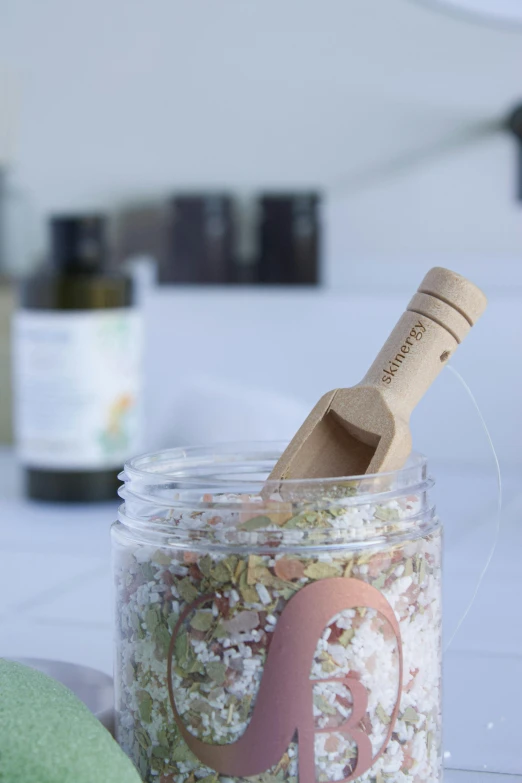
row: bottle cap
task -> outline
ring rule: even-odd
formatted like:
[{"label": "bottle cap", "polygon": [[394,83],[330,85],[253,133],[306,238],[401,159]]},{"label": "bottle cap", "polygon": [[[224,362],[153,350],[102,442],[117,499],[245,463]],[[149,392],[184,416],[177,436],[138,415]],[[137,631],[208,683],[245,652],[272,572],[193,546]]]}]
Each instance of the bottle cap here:
[{"label": "bottle cap", "polygon": [[106,259],[105,219],[101,216],[93,215],[69,215],[67,216],[57,216],[51,219],[51,253],[53,266],[63,271],[75,273],[85,273],[102,272]]}]

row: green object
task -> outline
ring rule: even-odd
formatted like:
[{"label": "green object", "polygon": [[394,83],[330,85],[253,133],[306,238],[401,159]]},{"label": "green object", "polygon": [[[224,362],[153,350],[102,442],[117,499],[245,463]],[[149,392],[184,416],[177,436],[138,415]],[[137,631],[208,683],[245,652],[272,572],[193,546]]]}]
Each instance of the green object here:
[{"label": "green object", "polygon": [[44,674],[15,662],[0,659],[0,782],[10,783],[140,783],[140,778],[133,764],[118,746],[109,733],[80,700],[66,687]]}]

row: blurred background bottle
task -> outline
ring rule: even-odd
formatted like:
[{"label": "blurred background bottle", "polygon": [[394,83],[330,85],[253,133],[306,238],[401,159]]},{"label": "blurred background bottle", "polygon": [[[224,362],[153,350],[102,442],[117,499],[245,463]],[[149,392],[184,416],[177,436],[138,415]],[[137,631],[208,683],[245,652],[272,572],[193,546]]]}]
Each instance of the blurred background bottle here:
[{"label": "blurred background bottle", "polygon": [[71,215],[51,219],[51,256],[45,268],[25,281],[21,288],[21,303],[13,324],[13,354],[15,401],[15,431],[19,457],[25,469],[26,491],[30,498],[57,501],[95,501],[115,499],[118,484],[117,475],[127,457],[139,451],[141,378],[141,318],[133,303],[131,279],[127,275],[109,273],[106,228],[104,217]]},{"label": "blurred background bottle", "polygon": [[262,194],[258,197],[236,191],[228,193],[202,192],[188,194],[176,193],[167,201],[161,200],[122,208],[116,218],[117,249],[115,259],[117,265],[128,265],[130,259],[150,259],[156,264],[158,281],[163,284],[216,285],[240,284],[299,285],[319,285],[321,278],[321,198],[318,191],[297,191]]},{"label": "blurred background bottle", "polygon": [[11,371],[11,321],[16,303],[16,292],[17,282],[22,276],[27,275],[34,260],[34,217],[31,202],[26,192],[17,183],[12,168],[4,161],[0,160],[0,380],[0,444],[9,444],[12,440],[12,394]]},{"label": "blurred background bottle", "polygon": [[0,376],[2,380],[0,384],[0,443],[9,443],[12,437],[11,416],[11,409],[12,405],[11,394],[10,367],[10,322],[14,304],[14,293],[7,267],[6,257],[7,253],[6,228],[6,177],[4,168],[0,168]]},{"label": "blurred background bottle", "polygon": [[224,284],[235,282],[235,233],[232,198],[226,194],[180,194],[173,197],[170,203],[167,227],[167,255],[166,264],[160,268],[160,278],[162,282],[211,284]]},{"label": "blurred background bottle", "polygon": [[259,282],[269,284],[300,284],[317,285],[319,280],[320,224],[319,209],[320,201],[318,193],[294,192],[290,193],[262,194],[259,200],[258,246],[259,250],[258,270]]}]

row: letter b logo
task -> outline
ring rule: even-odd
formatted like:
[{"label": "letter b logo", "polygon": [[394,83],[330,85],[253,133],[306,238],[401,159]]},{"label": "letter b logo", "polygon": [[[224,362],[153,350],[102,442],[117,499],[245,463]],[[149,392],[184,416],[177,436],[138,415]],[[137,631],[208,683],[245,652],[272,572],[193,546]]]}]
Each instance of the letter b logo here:
[{"label": "letter b logo", "polygon": [[[317,581],[301,589],[288,603],[281,614],[275,629],[249,724],[241,737],[228,745],[213,745],[201,740],[188,731],[177,709],[172,681],[173,657],[175,642],[184,621],[196,607],[213,600],[212,594],[200,599],[185,609],[174,629],[168,656],[168,681],[171,704],[178,730],[191,751],[203,764],[221,774],[234,777],[246,777],[261,774],[278,764],[292,742],[298,740],[299,783],[316,783],[314,746],[316,734],[335,732],[348,738],[356,745],[357,753],[349,775],[342,783],[353,781],[371,768],[384,751],[389,741],[398,715],[402,685],[402,649],[399,626],[391,606],[377,589],[357,579],[337,577]],[[399,668],[396,702],[388,724],[386,738],[374,757],[370,739],[363,725],[368,703],[368,693],[362,683],[350,676],[311,681],[310,674],[318,640],[333,617],[343,611],[358,608],[374,609],[389,626],[396,640]],[[351,694],[351,710],[344,723],[333,728],[317,728],[313,718],[314,688],[317,684],[337,683]]]}]

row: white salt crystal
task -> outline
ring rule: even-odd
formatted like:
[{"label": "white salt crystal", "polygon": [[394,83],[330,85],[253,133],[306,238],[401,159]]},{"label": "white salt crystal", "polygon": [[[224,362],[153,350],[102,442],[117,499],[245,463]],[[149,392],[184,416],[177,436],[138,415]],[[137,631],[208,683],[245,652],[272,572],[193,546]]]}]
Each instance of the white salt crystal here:
[{"label": "white salt crystal", "polygon": [[263,605],[267,605],[271,603],[271,598],[265,585],[258,583],[256,586],[256,590],[258,594],[259,598]]}]

